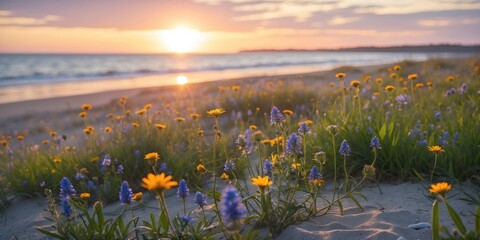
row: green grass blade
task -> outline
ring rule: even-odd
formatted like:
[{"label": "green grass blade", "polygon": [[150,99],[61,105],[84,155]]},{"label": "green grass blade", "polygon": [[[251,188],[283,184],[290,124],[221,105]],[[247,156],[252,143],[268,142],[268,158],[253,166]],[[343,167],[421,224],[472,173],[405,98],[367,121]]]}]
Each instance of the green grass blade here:
[{"label": "green grass blade", "polygon": [[445,204],[447,208],[447,210],[452,220],[462,235],[466,236],[466,229],[460,217],[456,211],[445,201]]},{"label": "green grass blade", "polygon": [[477,208],[477,210],[475,216],[475,231],[480,234],[480,204]]},{"label": "green grass blade", "polygon": [[439,205],[437,200],[435,200],[432,207],[432,239],[434,240],[438,240],[440,239],[439,234],[440,227],[439,224]]}]

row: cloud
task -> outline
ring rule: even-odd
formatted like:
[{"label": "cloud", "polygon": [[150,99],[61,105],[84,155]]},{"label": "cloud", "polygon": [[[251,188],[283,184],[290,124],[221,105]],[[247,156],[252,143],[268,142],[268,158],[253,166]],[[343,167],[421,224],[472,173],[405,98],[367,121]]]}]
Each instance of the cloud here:
[{"label": "cloud", "polygon": [[451,21],[446,19],[429,19],[427,20],[419,20],[418,23],[420,26],[429,27],[443,27],[451,25]]},{"label": "cloud", "polygon": [[361,18],[357,17],[348,17],[336,16],[327,22],[329,23],[327,24],[332,25],[342,25],[353,22],[357,21]]},{"label": "cloud", "polygon": [[50,22],[58,21],[61,19],[59,16],[51,15],[46,15],[46,16],[42,18],[20,17],[15,17],[11,16],[13,15],[11,11],[0,11],[0,25],[24,25],[28,26],[37,25],[45,25]]}]

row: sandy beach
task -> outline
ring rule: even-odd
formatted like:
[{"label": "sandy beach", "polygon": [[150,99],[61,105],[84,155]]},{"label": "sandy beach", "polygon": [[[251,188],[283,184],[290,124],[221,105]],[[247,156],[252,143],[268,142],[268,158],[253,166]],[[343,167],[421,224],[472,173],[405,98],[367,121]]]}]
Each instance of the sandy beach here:
[{"label": "sandy beach", "polygon": [[[426,228],[415,230],[408,225],[424,222],[430,222],[431,216],[431,207],[433,200],[429,197],[427,184],[419,182],[381,183],[382,195],[374,184],[368,184],[359,191],[366,196],[369,201],[361,201],[365,211],[361,211],[351,201],[345,200],[344,206],[346,210],[342,217],[337,208],[326,215],[313,217],[309,221],[287,227],[276,239],[383,239],[387,240],[408,239],[430,239],[432,229]],[[147,87],[135,88],[76,95],[54,97],[0,104],[0,119],[2,131],[13,134],[46,121],[50,126],[58,124],[64,129],[70,128],[65,118],[74,118],[78,113],[79,106],[83,103],[89,103],[95,106],[94,116],[104,116],[108,113],[104,110],[110,104],[117,101],[122,95],[135,100],[134,105],[141,106],[163,95],[167,95],[176,89],[190,86]],[[0,220],[0,239],[48,239],[36,231],[33,227],[44,227],[49,223],[44,219],[48,214],[43,210],[47,205],[46,200],[42,198],[33,199],[16,199]],[[192,96],[200,95],[205,89],[233,83],[238,84],[248,84],[253,81],[266,81],[275,79],[296,79],[300,78],[305,81],[323,82],[325,86],[332,79],[337,69],[311,73],[252,77],[194,84],[197,90]],[[467,192],[474,193],[475,189],[465,182],[465,186],[454,185],[454,189],[450,194],[450,203],[460,214],[468,229],[472,229],[474,224],[472,214],[477,206],[471,205],[461,199],[464,195],[458,190],[463,186]],[[182,211],[174,192],[170,191],[167,195],[167,203],[173,216]],[[384,65],[363,67],[351,72],[350,79],[360,78],[366,72],[386,67]],[[441,213],[441,223],[450,229],[454,227],[443,207]],[[151,210],[144,207],[138,207],[134,212],[142,219],[147,218]],[[123,207],[117,203],[106,206],[106,213],[119,213]],[[155,199],[147,195],[144,202],[148,205],[155,205]],[[331,184],[326,187],[324,196],[328,197],[332,188]],[[195,210],[193,204],[189,204],[189,210]]]}]

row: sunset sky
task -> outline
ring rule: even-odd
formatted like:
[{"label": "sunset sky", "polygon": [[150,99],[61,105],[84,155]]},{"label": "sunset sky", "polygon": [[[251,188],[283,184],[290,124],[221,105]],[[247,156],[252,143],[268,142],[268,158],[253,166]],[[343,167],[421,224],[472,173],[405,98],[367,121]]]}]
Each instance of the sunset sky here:
[{"label": "sunset sky", "polygon": [[383,46],[440,43],[480,44],[480,0],[343,0],[339,1],[325,0],[175,0],[84,0],[80,1],[62,0],[0,0],[0,52],[45,53],[150,53],[175,52],[229,53],[249,49],[284,49],[288,48],[303,49],[332,48],[362,46]]}]

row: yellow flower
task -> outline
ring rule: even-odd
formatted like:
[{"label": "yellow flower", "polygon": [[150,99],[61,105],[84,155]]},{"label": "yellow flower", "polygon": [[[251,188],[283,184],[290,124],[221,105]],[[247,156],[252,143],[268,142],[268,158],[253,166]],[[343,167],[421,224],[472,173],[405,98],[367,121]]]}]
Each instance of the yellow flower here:
[{"label": "yellow flower", "polygon": [[269,177],[267,176],[261,177],[263,176],[259,176],[256,178],[251,178],[253,186],[254,185],[255,185],[261,189],[265,189],[263,188],[268,187],[274,183],[271,181],[269,181]]},{"label": "yellow flower", "polygon": [[204,131],[202,130],[198,130],[197,133],[198,136],[203,136],[204,135]]},{"label": "yellow flower", "polygon": [[50,143],[48,140],[44,140],[43,139],[42,144],[47,145]]},{"label": "yellow flower", "polygon": [[167,190],[178,185],[178,181],[172,181],[172,176],[167,176],[163,173],[156,175],[149,173],[146,178],[142,178],[142,187],[146,188],[146,189],[158,192],[163,192],[163,190]]},{"label": "yellow flower", "polygon": [[373,93],[374,96],[379,96],[380,94],[380,93],[376,91],[374,92]]},{"label": "yellow flower", "polygon": [[154,160],[158,161],[160,158],[158,153],[156,152],[152,152],[147,154],[146,154],[144,159],[147,160]]},{"label": "yellow flower", "polygon": [[341,80],[347,75],[344,73],[338,73],[334,76],[340,80]]},{"label": "yellow flower", "polygon": [[408,88],[407,87],[403,87],[402,90],[402,91],[407,92],[408,90]]},{"label": "yellow flower", "polygon": [[424,84],[422,83],[418,83],[414,86],[418,89],[419,88],[423,88],[424,86]]},{"label": "yellow flower", "polygon": [[93,157],[89,160],[93,163],[95,163],[99,161],[99,157],[97,155],[96,157]]},{"label": "yellow flower", "polygon": [[334,82],[330,82],[329,85],[329,87],[334,87],[335,85],[335,83]]},{"label": "yellow flower", "polygon": [[365,75],[363,79],[365,82],[369,82],[372,77],[371,75]]},{"label": "yellow flower", "polygon": [[443,147],[436,145],[432,146],[430,146],[428,147],[428,151],[432,152],[436,154],[443,152],[445,152],[444,149],[441,148]]},{"label": "yellow flower", "polygon": [[429,88],[430,87],[432,86],[432,82],[431,81],[427,81],[426,84]]},{"label": "yellow flower", "polygon": [[133,122],[132,125],[134,128],[138,128],[140,126],[137,122]]},{"label": "yellow flower", "polygon": [[119,101],[120,105],[125,105],[127,101],[126,97],[122,96]]},{"label": "yellow flower", "polygon": [[352,80],[354,81],[351,81],[350,85],[353,87],[358,88],[360,84],[360,81],[356,80]]},{"label": "yellow flower", "polygon": [[193,121],[194,119],[194,121],[198,120],[199,116],[200,118],[200,115],[196,113],[194,113],[190,114],[190,115]]},{"label": "yellow flower", "polygon": [[291,166],[293,170],[295,170],[300,169],[301,165],[302,164],[296,163],[292,163]]},{"label": "yellow flower", "polygon": [[50,131],[50,133],[49,133],[51,137],[56,137],[57,135],[58,134],[54,131]]},{"label": "yellow flower", "polygon": [[396,89],[395,88],[393,85],[387,85],[385,88],[386,92],[387,91],[391,92]]},{"label": "yellow flower", "polygon": [[144,107],[144,109],[148,110],[152,108],[152,104],[146,104]]},{"label": "yellow flower", "polygon": [[141,109],[135,112],[135,114],[140,115],[140,116],[144,114],[146,111],[147,113],[147,109],[143,108],[144,109]]},{"label": "yellow flower", "polygon": [[313,179],[315,180],[310,180],[309,183],[313,185],[320,186],[320,187],[325,185],[325,181],[322,179]]},{"label": "yellow flower", "polygon": [[137,201],[141,201],[143,198],[143,193],[141,192],[137,192],[139,193],[135,193],[132,198],[133,200]]},{"label": "yellow flower", "polygon": [[254,131],[257,130],[257,126],[255,125],[250,125],[249,128]]},{"label": "yellow flower", "polygon": [[232,90],[237,91],[241,90],[240,89],[240,86],[238,85],[236,85],[232,87]]},{"label": "yellow flower", "polygon": [[449,82],[451,82],[455,79],[454,78],[453,76],[449,76],[445,79]]},{"label": "yellow flower", "polygon": [[392,68],[396,71],[400,71],[401,70],[401,66],[397,65],[396,65]]},{"label": "yellow flower", "polygon": [[265,145],[272,145],[270,144],[274,145],[271,143],[271,140],[267,139],[263,140],[260,142]]},{"label": "yellow flower", "polygon": [[83,110],[87,111],[91,109],[92,107],[92,105],[90,104],[82,104],[81,107]]},{"label": "yellow flower", "polygon": [[178,117],[174,119],[176,120],[174,121],[181,122],[185,121],[185,118],[182,117]]},{"label": "yellow flower", "polygon": [[131,114],[131,110],[125,110],[124,114],[126,115],[124,116],[129,116]]},{"label": "yellow flower", "polygon": [[223,180],[228,180],[229,179],[229,175],[224,172],[224,174],[223,172],[220,178]]},{"label": "yellow flower", "polygon": [[83,130],[86,135],[89,135],[93,133],[94,132],[94,128],[92,126],[88,126]]},{"label": "yellow flower", "polygon": [[83,118],[86,117],[87,113],[84,111],[83,111],[79,113],[79,117]]},{"label": "yellow flower", "polygon": [[90,193],[81,193],[80,196],[80,198],[84,199],[89,198],[90,198],[91,194],[90,196]]},{"label": "yellow flower", "polygon": [[56,172],[55,168],[54,170],[53,168],[51,171],[51,174],[55,174]]},{"label": "yellow flower", "polygon": [[162,124],[155,124],[155,127],[160,130],[167,128],[166,127],[166,125]]},{"label": "yellow flower", "polygon": [[201,171],[202,172],[207,170],[203,164],[199,164],[196,166],[196,170],[199,171]]},{"label": "yellow flower", "polygon": [[445,198],[446,194],[450,189],[451,191],[451,185],[445,182],[439,182],[441,183],[432,184],[430,189],[429,190],[430,193],[434,193],[439,195],[443,198]]},{"label": "yellow flower", "polygon": [[58,164],[62,162],[60,158],[54,158],[53,161],[55,164]]},{"label": "yellow flower", "polygon": [[286,115],[289,116],[293,115],[293,111],[291,110],[285,110],[281,111]]},{"label": "yellow flower", "polygon": [[412,81],[417,79],[418,78],[418,74],[412,74],[408,75],[408,80],[411,80]]},{"label": "yellow flower", "polygon": [[88,169],[86,168],[81,168],[79,171],[79,172],[84,173],[88,173]]},{"label": "yellow flower", "polygon": [[384,78],[379,77],[374,80],[378,83],[382,83],[383,79]]},{"label": "yellow flower", "polygon": [[104,132],[106,133],[110,133],[112,130],[112,128],[110,127],[105,127]]},{"label": "yellow flower", "polygon": [[17,139],[20,141],[24,140],[24,136],[23,135],[19,135],[18,134]]},{"label": "yellow flower", "polygon": [[223,108],[217,108],[215,109],[214,109],[207,111],[207,114],[210,116],[212,116],[216,118],[220,116],[222,114],[226,112]]}]

